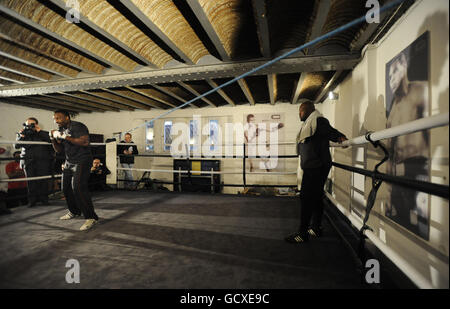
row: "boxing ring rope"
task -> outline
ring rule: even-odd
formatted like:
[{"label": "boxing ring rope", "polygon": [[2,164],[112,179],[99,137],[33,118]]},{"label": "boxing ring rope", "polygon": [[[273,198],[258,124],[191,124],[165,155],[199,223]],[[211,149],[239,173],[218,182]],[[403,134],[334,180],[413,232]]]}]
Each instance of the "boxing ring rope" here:
[{"label": "boxing ring rope", "polygon": [[[374,141],[386,139],[434,128],[446,126],[449,124],[449,114],[447,113],[416,120],[406,124],[375,132],[369,133],[370,139]],[[365,236],[387,257],[398,266],[400,270],[420,288],[433,288],[432,283],[413,267],[410,263],[381,241],[375,233],[369,230],[365,230]],[[338,163],[332,162],[336,167],[345,168],[360,174],[371,177],[383,177],[382,179],[390,182],[392,181],[408,188],[410,184],[402,182],[401,177],[392,176],[378,173],[374,176],[373,172],[353,167],[348,167]],[[346,218],[358,229],[363,227],[362,222],[354,217],[345,207],[335,200],[333,196],[325,191],[327,197]],[[191,172],[213,174],[241,174],[236,172],[195,171],[185,170],[134,169],[117,168],[117,170],[129,170],[170,173],[181,173],[185,174]],[[344,142],[341,144],[330,143],[330,147],[337,147],[356,146],[370,143],[365,136],[360,136]],[[436,194],[448,199],[448,186],[441,185],[425,182],[420,182],[419,186],[415,186],[414,189],[428,191],[426,184],[436,188],[443,193],[445,189],[447,194]],[[0,182],[19,181],[61,177],[61,175],[55,175],[53,176],[46,176],[29,178],[9,179],[0,179]],[[29,142],[7,141],[1,140],[0,144],[51,144],[44,142]],[[244,185],[221,184],[219,186],[241,187]],[[286,143],[280,143],[277,145],[296,145],[295,141]],[[155,183],[165,183],[175,185],[181,185],[181,183],[167,182],[161,182],[155,181]],[[93,146],[106,145],[106,143],[92,143]],[[271,187],[271,185],[252,185],[254,186]],[[235,143],[233,146],[244,146]],[[437,192],[426,192],[434,195]],[[268,174],[266,172],[253,174]],[[145,155],[158,157],[159,156],[158,155]],[[286,174],[295,174],[293,171]],[[171,155],[159,155],[166,157]],[[276,187],[283,187],[283,185],[279,185]],[[129,145],[137,145],[135,143]],[[249,156],[243,156],[244,158]]]},{"label": "boxing ring rope", "polygon": [[[436,115],[415,120],[408,123],[399,125],[394,127],[370,133],[371,139],[375,141],[381,140],[417,132],[423,130],[449,125],[449,113],[444,113],[442,114]],[[330,147],[342,147],[365,144],[369,142],[365,136],[360,136],[344,142],[340,144],[336,143],[330,143]],[[24,141],[18,141],[0,140],[0,144],[19,144],[42,145],[51,145],[51,143],[46,142]],[[295,145],[295,142],[282,142],[280,143],[274,143],[271,145]],[[243,144],[220,144],[214,146],[220,146],[224,147],[231,146],[243,146]],[[98,146],[105,145],[108,143],[90,143],[91,146]],[[122,145],[137,145],[134,143],[119,143]],[[257,143],[246,144],[249,145],[261,145]]]},{"label": "boxing ring rope", "polygon": [[[369,133],[370,139],[376,141],[395,137],[433,128],[445,126],[449,124],[449,113],[445,113],[438,115],[432,116],[416,120],[411,122],[375,132]],[[427,182],[416,181],[410,182],[406,181],[400,177],[378,173],[375,175],[371,172],[334,162],[334,166],[345,169],[371,177],[374,176],[389,182],[395,182],[400,185],[407,186],[413,185],[415,189],[431,194],[435,194],[448,199],[448,186],[439,185]],[[240,174],[240,172],[220,172],[181,170],[135,169],[115,168],[118,170],[130,170],[147,172],[186,173],[192,172],[196,173],[213,174]],[[339,144],[335,143],[330,143],[330,147],[342,147],[355,146],[369,143],[366,136],[360,136]],[[245,175],[293,175],[299,171],[283,172],[244,172]],[[21,144],[44,145],[52,145],[46,142],[16,141],[0,140],[0,144]],[[250,156],[206,156],[209,158],[244,158],[244,160]],[[137,155],[135,156],[156,157],[173,157],[168,154],[148,154],[144,155]],[[271,145],[295,145],[295,142],[282,142],[280,143],[274,143]],[[99,146],[111,144],[112,143],[91,143],[90,146]],[[294,158],[298,155],[287,155],[285,156],[275,156],[278,158]],[[249,146],[244,144],[224,144],[221,146]],[[135,143],[120,143],[120,145],[132,145],[137,146]],[[56,175],[52,176],[41,176],[51,178],[61,177],[61,175]],[[197,157],[189,155],[183,158],[195,159]],[[12,179],[0,179],[0,182],[8,182]],[[27,181],[27,178],[20,178],[20,180],[13,181]],[[251,158],[265,158],[260,156],[251,156]],[[431,192],[422,191],[430,187]],[[447,194],[443,191],[447,188]],[[248,186],[245,183],[241,186]],[[258,144],[249,144],[252,145],[260,145]],[[118,143],[112,142],[117,145]]]},{"label": "boxing ring rope", "polygon": [[[46,142],[28,141],[16,141],[0,140],[0,144],[15,144],[22,145],[20,144],[33,145],[53,145],[50,143]],[[97,146],[106,145],[106,143],[90,143],[90,146]],[[131,145],[137,145],[135,144],[129,144]],[[129,145],[128,144],[124,144],[127,145]]]},{"label": "boxing ring rope", "polygon": [[0,182],[18,182],[38,180],[49,179],[62,177],[62,174],[58,174],[60,175],[48,176],[42,176],[23,178],[5,179],[0,179]]},{"label": "boxing ring rope", "polygon": [[[364,15],[323,35],[318,37],[313,40],[291,50],[269,61],[262,65],[257,67],[210,90],[156,117],[149,121],[154,122],[155,120],[163,117],[177,110],[221,89],[248,76],[281,60],[312,46],[333,36],[343,31],[353,27],[361,23],[366,22],[366,15]],[[379,9],[378,14],[388,10],[404,2],[406,0],[397,0],[389,3]],[[25,144],[43,144],[40,142],[4,141],[0,141],[0,143]],[[245,185],[245,157],[244,159],[244,187]],[[132,132],[143,125],[139,126],[126,132]],[[92,143],[91,146],[99,145],[103,145],[103,143]],[[5,180],[1,179],[0,182]]]},{"label": "boxing ring rope", "polygon": [[[311,41],[293,49],[267,62],[266,63],[251,70],[202,94],[150,120],[152,122],[169,114],[206,96],[215,92],[254,73],[296,53],[301,51],[329,38],[343,31],[353,27],[361,23],[366,22],[366,15],[364,15],[323,35],[318,37]],[[391,2],[380,8],[378,14],[388,10],[404,2],[406,0],[397,0]],[[0,141],[0,144],[10,143],[15,144],[48,144],[43,142],[8,141]],[[102,145],[107,145],[104,143],[92,143],[91,146]],[[245,156],[244,158],[244,187],[245,185]],[[143,126],[141,125],[131,130],[127,131],[128,132],[133,131]],[[0,179],[0,182],[5,181],[4,179]],[[294,143],[286,143],[290,145]]]},{"label": "boxing ring rope", "polygon": [[379,179],[390,183],[400,185],[412,189],[444,198],[449,200],[449,186],[422,181],[416,180],[411,180],[407,178],[369,171],[363,169],[350,166],[334,162],[333,161],[333,166],[352,172],[373,178]]},{"label": "boxing ring rope", "polygon": [[[244,184],[226,184],[222,183],[200,184],[195,184],[198,186],[204,186],[213,188],[220,187],[295,187],[299,186],[297,184],[287,185],[267,185],[255,184],[249,185],[245,183],[245,176],[250,175],[297,175],[299,171],[281,172],[246,172],[245,170],[236,172],[214,171],[199,171],[190,169],[186,170],[172,170],[136,168],[123,168],[115,166],[110,170],[117,171],[127,171],[148,172],[169,173],[186,174],[190,177],[192,175],[211,175],[211,179],[213,175],[244,175]],[[61,173],[60,175],[33,177],[13,179],[0,179],[0,182],[18,182],[34,180],[61,178]],[[183,159],[195,159],[200,157],[196,156],[191,156],[189,152],[184,156],[180,156],[174,157],[170,155],[160,154],[134,155],[137,157],[165,157]],[[263,156],[253,156],[244,155],[240,156],[201,156],[201,158],[212,158],[216,159],[221,158],[241,158],[245,160],[247,158],[267,158]],[[44,142],[31,142],[21,141],[20,143],[16,141],[0,141],[0,144],[12,143],[13,144],[18,144],[51,145],[50,143]],[[91,143],[90,145],[95,146],[108,145],[119,146],[128,145],[137,146],[135,143]],[[171,182],[154,180],[153,183],[167,184],[172,185],[181,185],[184,183],[178,182]],[[298,155],[287,155],[285,156],[273,156],[268,158],[298,158]],[[117,179],[116,177],[115,182],[107,184],[115,184],[119,181],[141,182],[134,180],[133,181],[122,179]],[[278,143],[278,145],[292,145],[296,143]],[[95,155],[92,157],[100,157],[104,156],[108,157],[108,150],[106,155]],[[116,155],[115,159],[116,159],[126,155]],[[233,144],[233,146],[246,146],[239,144]],[[249,145],[259,145],[255,143]],[[185,145],[187,150],[189,145]],[[191,183],[191,179],[189,177],[189,183]],[[231,146],[231,144],[227,144],[227,146]],[[65,158],[61,156],[58,158]]]},{"label": "boxing ring rope", "polygon": [[[211,171],[207,171],[185,170],[163,170],[149,169],[127,168],[117,168],[117,170],[123,170],[138,171],[151,172],[182,173],[189,173],[189,172],[197,174],[213,174],[217,175],[226,174],[237,174],[239,175],[243,173],[241,172],[231,172]],[[297,174],[297,170],[296,172],[248,172],[245,174],[256,175],[286,175]]]}]

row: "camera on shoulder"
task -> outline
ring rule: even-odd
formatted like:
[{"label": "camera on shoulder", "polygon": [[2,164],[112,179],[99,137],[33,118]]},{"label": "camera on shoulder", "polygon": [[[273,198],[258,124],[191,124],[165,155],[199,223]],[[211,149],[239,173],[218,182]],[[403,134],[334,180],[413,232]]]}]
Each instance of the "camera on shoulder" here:
[{"label": "camera on shoulder", "polygon": [[35,123],[32,123],[28,125],[25,123],[23,123],[23,130],[21,134],[25,136],[29,136],[34,134],[36,133],[35,128]]}]

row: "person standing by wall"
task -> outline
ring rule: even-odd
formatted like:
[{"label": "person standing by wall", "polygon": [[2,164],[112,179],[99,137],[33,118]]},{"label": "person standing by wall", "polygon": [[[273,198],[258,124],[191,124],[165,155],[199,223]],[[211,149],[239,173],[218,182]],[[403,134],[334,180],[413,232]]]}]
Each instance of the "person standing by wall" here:
[{"label": "person standing by wall", "polygon": [[[118,145],[118,149],[117,152],[120,157],[120,163],[122,168],[133,168],[134,164],[134,155],[138,154],[137,146],[133,145]],[[130,189],[134,188],[133,175],[131,170],[125,170],[125,185],[124,183],[126,189]],[[130,133],[126,133],[124,139],[118,143],[135,144],[132,140],[132,136]]]},{"label": "person standing by wall", "polygon": [[286,237],[285,240],[290,243],[301,243],[309,241],[309,235],[321,237],[322,233],[321,225],[323,212],[324,185],[330,171],[332,163],[329,147],[329,141],[337,142],[341,143],[347,139],[344,135],[332,127],[327,119],[315,110],[314,102],[308,101],[301,104],[299,110],[299,115],[300,119],[303,123],[297,137],[297,150],[301,160],[301,166],[303,173],[300,196],[301,212],[301,218],[298,232]]}]

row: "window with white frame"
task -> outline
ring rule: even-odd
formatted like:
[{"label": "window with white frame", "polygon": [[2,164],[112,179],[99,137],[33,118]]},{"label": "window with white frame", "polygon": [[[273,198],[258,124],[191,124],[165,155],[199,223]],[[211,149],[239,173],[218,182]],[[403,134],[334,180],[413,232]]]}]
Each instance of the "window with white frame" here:
[{"label": "window with white frame", "polygon": [[219,120],[209,120],[209,137],[210,151],[214,151],[217,146],[219,143]]},{"label": "window with white frame", "polygon": [[154,122],[146,121],[146,135],[145,148],[146,152],[154,152]]},{"label": "window with white frame", "polygon": [[164,137],[163,135],[164,141],[163,139],[164,145],[164,151],[170,151],[172,142],[171,132],[172,128],[173,121],[164,121]]},{"label": "window with white frame", "polygon": [[194,119],[195,120],[190,120],[189,125],[190,136],[189,141],[190,147],[190,151],[196,151],[199,143],[199,137],[198,124],[198,120]]}]

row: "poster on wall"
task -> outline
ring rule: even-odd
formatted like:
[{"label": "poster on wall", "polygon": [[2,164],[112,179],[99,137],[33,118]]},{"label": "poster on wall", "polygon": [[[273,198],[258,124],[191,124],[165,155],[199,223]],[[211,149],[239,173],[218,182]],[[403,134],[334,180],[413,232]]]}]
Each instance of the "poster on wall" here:
[{"label": "poster on wall", "polygon": [[280,159],[273,156],[279,156],[284,154],[284,146],[278,144],[279,142],[284,141],[284,114],[278,113],[275,114],[266,113],[262,114],[244,114],[244,141],[246,145],[246,154],[250,157],[246,159],[246,172],[284,172],[284,159]]},{"label": "poster on wall", "polygon": [[[407,47],[386,64],[386,105],[387,129],[429,116],[430,107],[429,92],[429,32],[426,32]],[[388,141],[390,159],[387,163],[387,173],[396,176],[423,181],[430,181],[430,170],[429,161],[430,155],[429,130],[393,138]],[[388,184],[389,197],[386,203],[385,215],[393,221],[426,240],[429,240],[429,218],[430,198],[428,194],[401,186]]]}]

